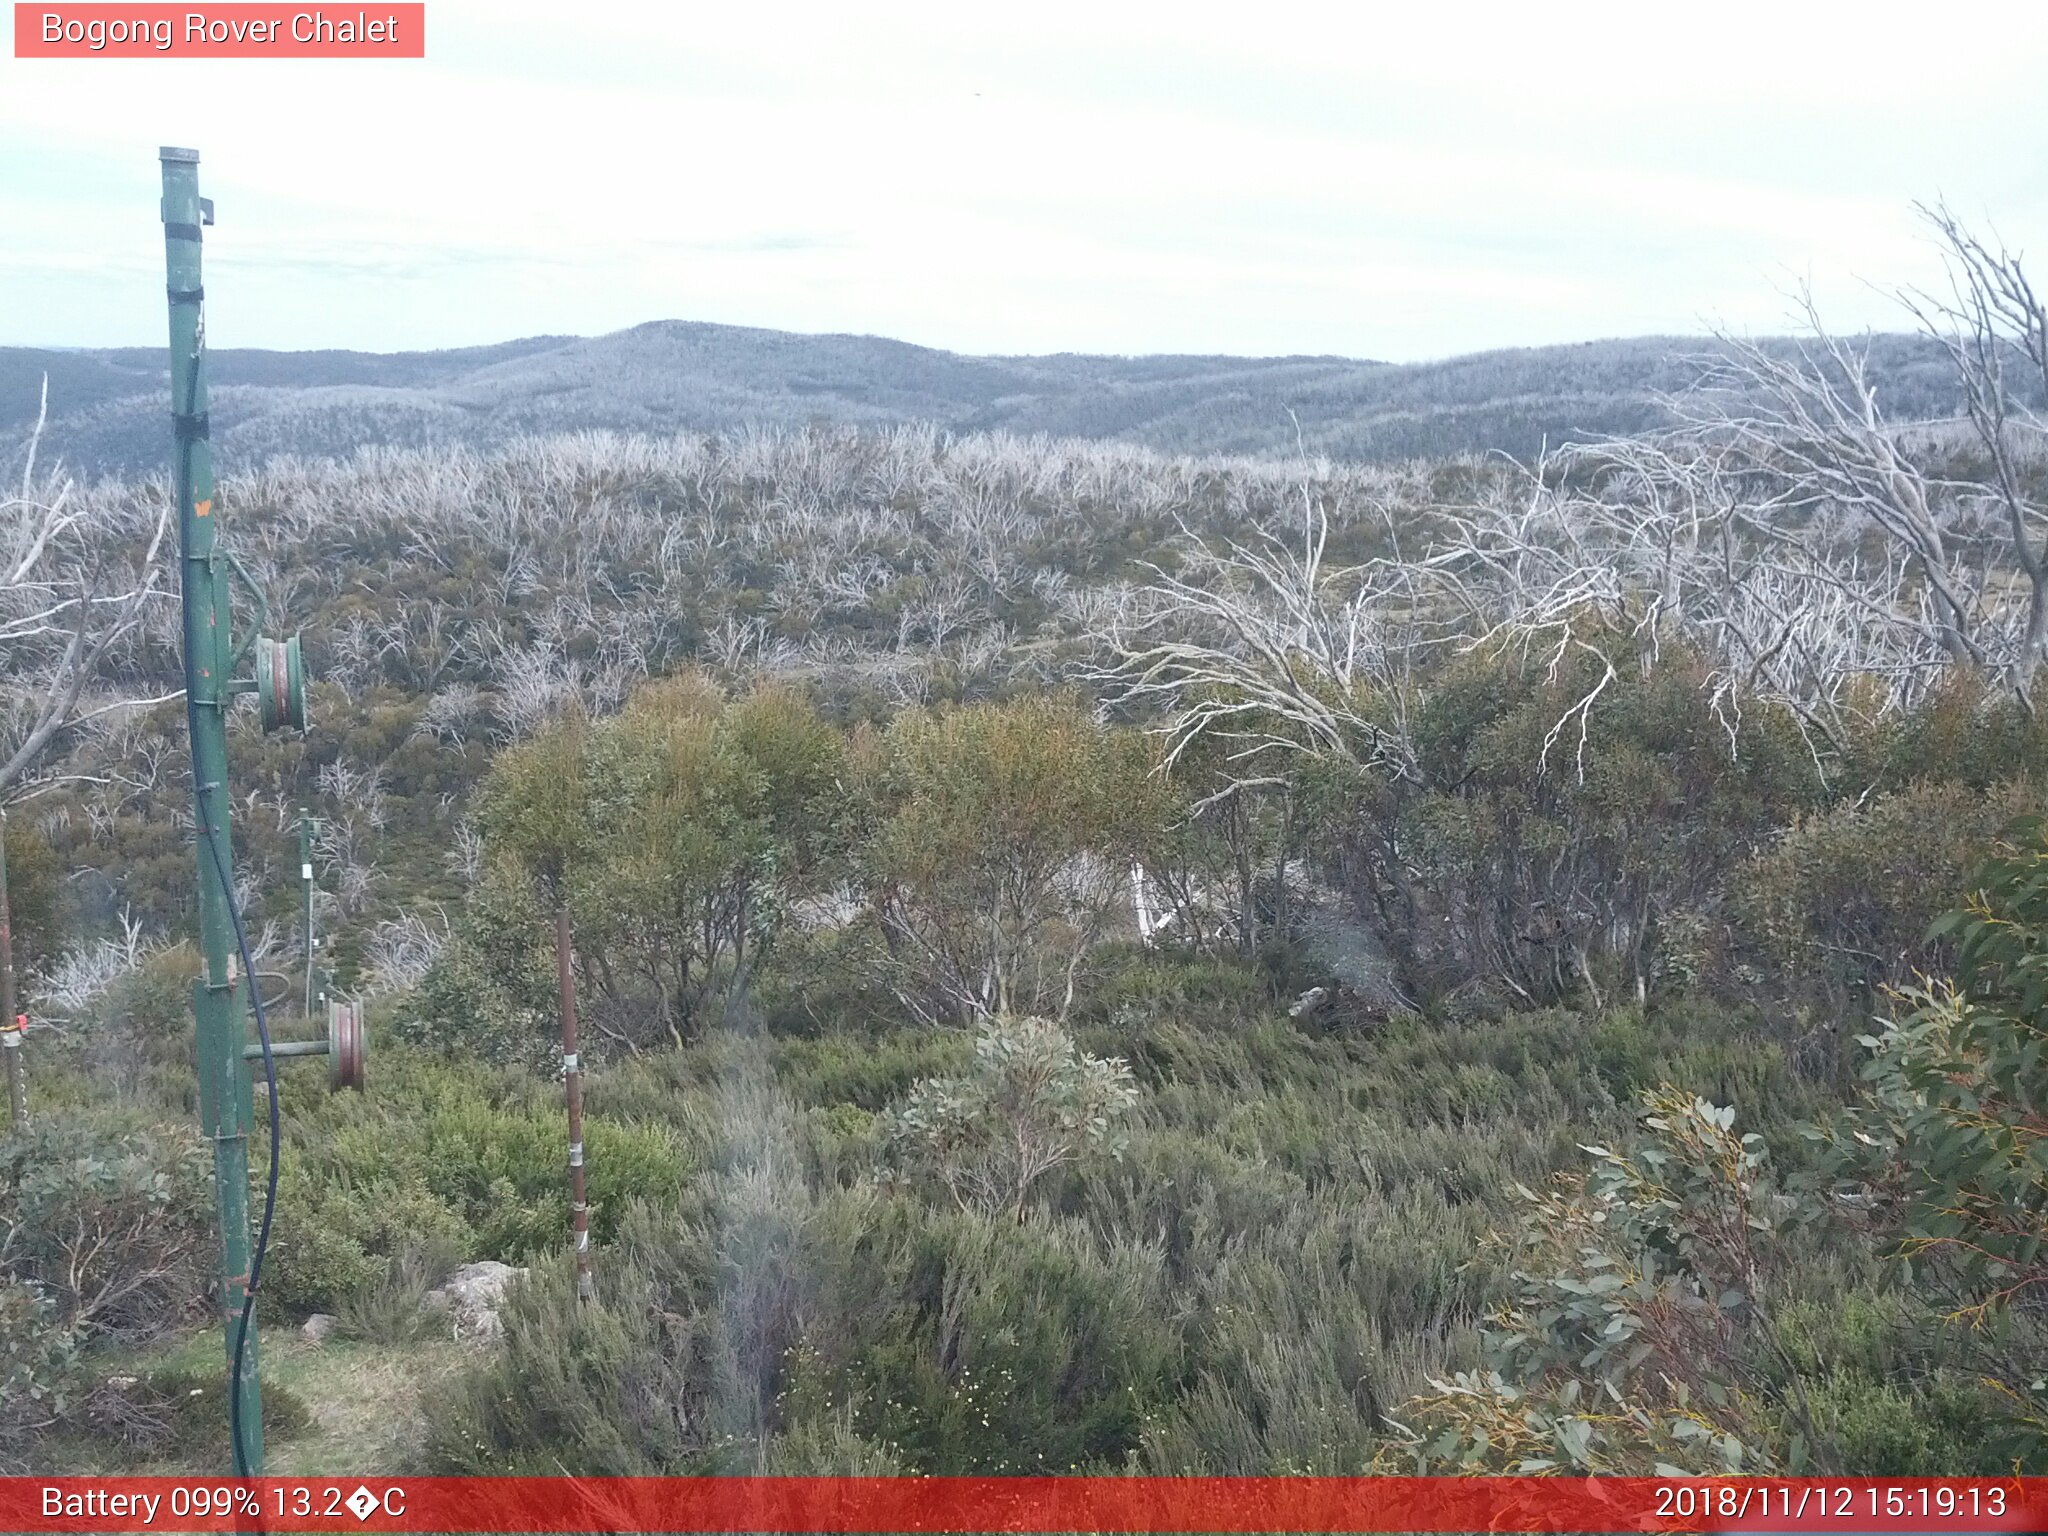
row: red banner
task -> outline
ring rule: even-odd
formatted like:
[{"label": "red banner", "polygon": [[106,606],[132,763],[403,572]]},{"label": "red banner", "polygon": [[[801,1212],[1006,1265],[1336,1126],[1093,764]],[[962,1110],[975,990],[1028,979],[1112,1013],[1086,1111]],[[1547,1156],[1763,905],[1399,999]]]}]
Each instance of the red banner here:
[{"label": "red banner", "polygon": [[14,4],[14,51],[16,58],[166,58],[189,57],[356,58],[423,58],[425,53],[425,3],[373,3],[358,7],[249,3],[201,4],[23,3]]},{"label": "red banner", "polygon": [[12,1532],[568,1532],[675,1533],[1160,1532],[1980,1532],[2048,1530],[2048,1478],[1997,1479],[1302,1478],[425,1478],[233,1479],[228,1478],[0,1478],[0,1530]]}]

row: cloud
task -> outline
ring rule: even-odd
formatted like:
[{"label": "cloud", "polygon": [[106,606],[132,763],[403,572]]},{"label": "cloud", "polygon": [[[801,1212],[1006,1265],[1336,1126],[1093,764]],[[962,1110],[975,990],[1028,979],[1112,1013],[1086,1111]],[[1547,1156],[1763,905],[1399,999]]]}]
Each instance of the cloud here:
[{"label": "cloud", "polygon": [[0,61],[0,217],[35,236],[0,251],[0,271],[27,295],[0,313],[0,341],[154,342],[153,307],[130,291],[155,258],[155,147],[165,136],[203,148],[203,182],[222,210],[208,259],[239,290],[236,341],[269,345],[436,346],[685,317],[804,329],[871,331],[969,350],[1249,350],[1405,357],[1597,335],[1692,329],[1704,312],[1759,329],[1780,323],[1776,277],[1809,272],[1841,325],[1898,323],[1875,283],[1928,282],[1936,271],[1909,204],[1935,194],[1994,212],[2015,242],[2048,219],[2048,190],[2032,167],[2048,114],[2030,83],[2048,64],[2048,28],[2005,27],[2026,13],[1981,5],[1963,19],[2007,40],[1973,62],[1968,112],[1925,62],[1923,32],[1867,7],[1854,27],[1792,7],[1736,6],[1712,18],[1586,5],[1569,16],[1311,5],[1116,7],[1055,4],[1002,15],[907,3],[859,9],[768,4],[721,11],[630,3],[568,11],[533,0],[431,0],[426,62]]}]

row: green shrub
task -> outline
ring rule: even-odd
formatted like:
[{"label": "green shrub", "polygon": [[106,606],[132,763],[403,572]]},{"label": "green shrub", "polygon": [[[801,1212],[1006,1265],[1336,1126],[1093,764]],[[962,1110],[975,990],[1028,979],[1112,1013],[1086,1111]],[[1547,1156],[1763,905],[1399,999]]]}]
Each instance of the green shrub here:
[{"label": "green shrub", "polygon": [[60,951],[70,919],[70,903],[65,881],[65,866],[48,839],[19,812],[4,822],[5,857],[14,962],[21,977],[37,976]]},{"label": "green shrub", "polygon": [[848,1403],[861,1434],[917,1471],[998,1474],[1114,1470],[1138,1448],[1145,1419],[1164,1404],[1182,1367],[1178,1330],[1166,1316],[1165,1274],[1159,1250],[1128,1239],[1099,1243],[1078,1223],[1011,1222],[970,1213],[922,1212],[893,1203],[868,1215],[866,1231],[847,1222],[857,1208],[824,1213],[815,1271],[830,1284],[827,1315],[839,1326],[805,1329],[793,1357],[786,1408],[800,1422]]},{"label": "green shrub", "polygon": [[457,941],[422,991],[422,1032],[530,1060],[551,1032],[552,991],[543,968],[557,908],[569,911],[590,1055],[693,1037],[709,1023],[750,1013],[754,978],[775,947],[793,901],[832,890],[851,828],[841,769],[844,740],[798,695],[767,685],[732,700],[706,678],[685,674],[644,684],[617,716],[594,724],[578,717],[553,724],[498,756],[474,810],[490,861],[485,900],[474,902]]},{"label": "green shrub", "polygon": [[898,716],[885,734],[858,736],[851,752],[874,822],[859,851],[861,876],[886,940],[885,974],[922,1017],[969,1020],[983,1013],[1065,1016],[1073,1004],[1079,969],[1093,946],[1112,932],[1128,905],[1129,869],[1167,822],[1169,798],[1145,737],[1100,726],[1073,698],[1038,695],[1008,703]]},{"label": "green shrub", "polygon": [[924,1078],[959,1069],[968,1057],[968,1038],[963,1032],[899,1028],[881,1036],[833,1035],[814,1040],[779,1042],[771,1055],[778,1086],[798,1103],[809,1105],[849,1105],[872,1111],[882,1110]]},{"label": "green shrub", "polygon": [[1950,957],[1928,939],[1929,929],[1963,887],[1983,851],[2015,816],[2039,803],[2039,792],[2028,782],[2008,782],[1985,789],[1950,782],[1918,783],[1860,804],[1841,806],[1800,819],[1766,852],[1752,860],[1734,887],[1742,925],[1780,965],[1832,978],[1837,1005],[1860,998],[1867,1013],[1874,989],[1902,984],[1916,973],[1940,969]]},{"label": "green shrub", "polygon": [[804,1420],[788,1431],[772,1437],[763,1455],[763,1473],[770,1476],[845,1477],[904,1476],[903,1464],[893,1453],[857,1432],[852,1412],[845,1411]]},{"label": "green shrub", "polygon": [[1475,1472],[1737,1472],[1769,1469],[1780,1436],[1757,1392],[1761,1380],[1750,1354],[1749,1321],[1760,1302],[1766,1254],[1791,1239],[1778,1231],[1760,1136],[1733,1132],[1733,1111],[1667,1088],[1649,1096],[1642,1121],[1649,1135],[1628,1153],[1592,1145],[1594,1169],[1543,1194],[1523,1190],[1531,1210],[1518,1236],[1513,1299],[1486,1328],[1484,1368],[1455,1373],[1405,1410],[1416,1426],[1408,1448],[1420,1467]]},{"label": "green shrub", "polygon": [[392,1257],[377,1278],[355,1289],[340,1301],[336,1316],[338,1330],[344,1337],[385,1345],[403,1344],[422,1338],[433,1330],[434,1320],[423,1306],[429,1291],[448,1278],[465,1260],[467,1250],[443,1236],[424,1240],[412,1239]]},{"label": "green shrub", "polygon": [[0,1274],[36,1285],[55,1303],[65,1323],[82,1333],[144,1337],[176,1324],[199,1304],[213,1270],[211,1163],[196,1129],[160,1125],[102,1112],[44,1116],[29,1131],[0,1142]]},{"label": "green shrub", "polygon": [[[277,1227],[263,1291],[279,1312],[332,1311],[393,1281],[393,1266],[410,1246],[459,1257],[519,1262],[568,1242],[567,1126],[560,1087],[511,1068],[488,1074],[471,1064],[400,1046],[380,1052],[380,1068],[364,1094],[329,1095],[320,1084],[293,1082],[287,1091],[287,1147]],[[673,1204],[683,1186],[687,1164],[681,1136],[668,1125],[618,1122],[602,1111],[601,1089],[591,1090],[585,1128],[587,1191],[596,1241],[608,1242],[632,1199]]]},{"label": "green shrub", "polygon": [[1049,1174],[1097,1158],[1119,1156],[1128,1141],[1124,1122],[1139,1100],[1126,1064],[1082,1054],[1064,1029],[1043,1018],[991,1018],[977,1026],[970,1066],[962,1075],[922,1080],[890,1116],[887,1142],[899,1168],[936,1180],[960,1207],[1007,1214],[1021,1221],[1034,1187]]},{"label": "green shrub", "polygon": [[1995,678],[1958,672],[1943,678],[1914,709],[1874,719],[1851,744],[1840,777],[1843,784],[1892,790],[1919,782],[1949,782],[1974,791],[1991,790],[2037,776],[2048,757],[2048,726],[2044,726],[2039,701],[2023,702]]},{"label": "green shrub", "polygon": [[399,1038],[422,1045],[465,1051],[493,1064],[516,1064],[540,1073],[559,1060],[559,1004],[552,934],[545,913],[528,886],[501,867],[493,867],[472,891],[453,936],[428,971],[409,1007],[400,1013],[394,1027]]},{"label": "green shrub", "polygon": [[[1396,936],[1437,991],[1488,976],[1510,983],[1521,997],[1548,1003],[1579,993],[1598,1007],[1608,986],[1644,987],[1659,970],[1655,948],[1664,919],[1713,905],[1750,849],[1822,796],[1811,754],[1788,712],[1752,700],[1718,708],[1705,661],[1669,650],[1651,670],[1637,665],[1638,635],[1617,628],[1551,661],[1516,649],[1473,652],[1437,673],[1413,720],[1420,786],[1403,795],[1392,840],[1336,829],[1366,850],[1372,892],[1400,891],[1400,901],[1378,903],[1404,921]],[[1579,715],[1571,711],[1598,687],[1598,706]]]},{"label": "green shrub", "polygon": [[0,1472],[28,1471],[22,1456],[35,1438],[61,1422],[74,1405],[79,1384],[77,1364],[80,1331],[48,1293],[31,1282],[0,1275]]},{"label": "green shrub", "polygon": [[1084,995],[1079,1019],[1090,1023],[1105,1020],[1124,1028],[1166,1019],[1233,1028],[1248,1016],[1265,1011],[1273,1001],[1265,979],[1256,965],[1171,951],[1144,950],[1132,945],[1106,949],[1102,977]]},{"label": "green shrub", "polygon": [[1913,1009],[1863,1041],[1873,1053],[1864,1071],[1870,1097],[1820,1134],[1837,1155],[1836,1171],[1881,1191],[1897,1251],[1916,1276],[1952,1293],[1954,1314],[1981,1325],[1981,1368],[2008,1400],[1999,1418],[2002,1440],[2015,1457],[2035,1464],[2048,1454],[2048,1339],[2044,1339],[2039,1304],[2048,1287],[2048,1011],[2048,822],[2031,817],[2013,826],[1998,854],[1979,867],[1967,903],[1938,922],[1935,933],[1957,946],[1956,979],[1912,988],[1903,998]]},{"label": "green shrub", "polygon": [[1817,1300],[1801,1299],[1781,1309],[1774,1321],[1780,1360],[1799,1369],[1798,1381],[1784,1380],[1782,1394],[1796,1397],[1810,1420],[1816,1471],[1855,1476],[1927,1476],[2010,1473],[2013,1464],[1982,1430],[2001,1415],[1996,1395],[1970,1373],[1967,1331],[1907,1294],[1852,1290]]},{"label": "green shrub", "polygon": [[1933,1427],[1921,1417],[1912,1395],[1896,1385],[1835,1377],[1808,1385],[1806,1392],[1816,1430],[1835,1444],[1843,1467],[1860,1476],[1953,1476],[1964,1463],[1965,1447],[1938,1443]]},{"label": "green shrub", "polygon": [[74,1101],[81,1109],[128,1105],[169,1118],[197,1119],[197,1093],[193,1070],[193,983],[198,973],[197,955],[189,946],[175,945],[145,955],[140,965],[113,980],[64,1021],[64,1036],[31,1037],[36,1087],[47,1092],[49,1065],[62,1059],[76,1073],[81,1091]]},{"label": "green shrub", "polygon": [[378,1178],[359,1183],[347,1174],[313,1170],[287,1161],[260,1296],[268,1315],[293,1318],[315,1311],[345,1314],[352,1308],[374,1306],[374,1298],[403,1282],[403,1264],[408,1253],[426,1251],[462,1257],[483,1250],[476,1233],[460,1213],[416,1178]]},{"label": "green shrub", "polygon": [[598,1306],[578,1308],[563,1272],[546,1269],[505,1311],[505,1352],[452,1386],[433,1414],[435,1464],[452,1471],[566,1466],[577,1472],[728,1471],[758,1468],[764,1447],[837,1446],[856,1462],[925,1471],[1111,1470],[1135,1447],[1143,1415],[1165,1395],[1178,1364],[1157,1250],[1098,1242],[1082,1223],[1016,1222],[936,1209],[873,1189],[811,1191],[779,1145],[773,1117],[742,1132],[749,1148],[675,1219],[641,1208],[600,1265]]},{"label": "green shrub", "polygon": [[[1423,1194],[1388,1200],[1356,1190],[1278,1204],[1238,1231],[1201,1225],[1173,1266],[1177,1294],[1186,1297],[1185,1370],[1176,1396],[1147,1418],[1139,1464],[1157,1475],[1355,1474],[1366,1466],[1386,1430],[1385,1412],[1447,1363],[1496,1279],[1489,1267],[1468,1263],[1487,1223],[1479,1207],[1448,1211]],[[1196,1196],[1197,1221],[1207,1203]]]},{"label": "green shrub", "polygon": [[684,1471],[691,1466],[693,1382],[670,1353],[659,1293],[631,1262],[601,1265],[597,1304],[579,1302],[567,1264],[541,1264],[526,1284],[510,1288],[499,1315],[504,1328],[501,1347],[434,1393],[426,1414],[425,1458],[433,1470],[469,1475],[651,1475]]}]

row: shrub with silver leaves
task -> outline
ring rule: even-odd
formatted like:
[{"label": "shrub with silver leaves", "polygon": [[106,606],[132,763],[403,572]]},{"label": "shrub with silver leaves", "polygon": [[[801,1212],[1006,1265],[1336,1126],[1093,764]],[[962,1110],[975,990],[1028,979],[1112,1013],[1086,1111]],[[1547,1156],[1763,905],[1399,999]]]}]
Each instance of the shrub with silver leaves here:
[{"label": "shrub with silver leaves", "polygon": [[1008,1214],[1021,1221],[1033,1187],[1052,1171],[1089,1160],[1121,1156],[1129,1140],[1125,1126],[1139,1096],[1126,1062],[1086,1055],[1057,1023],[1035,1017],[995,1017],[980,1023],[969,1070],[957,1076],[929,1078],[919,1082],[888,1120],[888,1142],[893,1166],[904,1172],[921,1174],[941,1184],[961,1208]]}]

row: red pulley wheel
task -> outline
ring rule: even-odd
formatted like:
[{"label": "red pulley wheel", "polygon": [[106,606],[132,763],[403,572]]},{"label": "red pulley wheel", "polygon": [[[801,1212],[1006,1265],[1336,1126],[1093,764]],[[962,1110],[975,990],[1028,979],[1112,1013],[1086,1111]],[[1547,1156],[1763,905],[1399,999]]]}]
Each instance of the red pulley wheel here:
[{"label": "red pulley wheel", "polygon": [[367,1044],[360,1005],[336,1002],[329,1005],[328,1037],[331,1088],[362,1090],[365,1080]]}]

